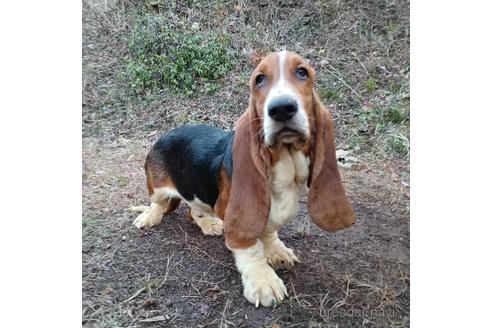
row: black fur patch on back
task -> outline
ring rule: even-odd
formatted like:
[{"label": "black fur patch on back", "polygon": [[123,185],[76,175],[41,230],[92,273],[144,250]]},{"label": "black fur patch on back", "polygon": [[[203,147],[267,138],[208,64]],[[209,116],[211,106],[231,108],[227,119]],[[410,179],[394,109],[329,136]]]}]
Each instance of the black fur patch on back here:
[{"label": "black fur patch on back", "polygon": [[230,131],[228,136],[228,140],[226,141],[226,145],[222,162],[222,166],[226,172],[230,179],[232,177],[233,167],[233,151],[234,135],[234,131]]},{"label": "black fur patch on back", "polygon": [[153,157],[158,160],[159,165],[163,165],[175,184],[178,191],[188,202],[196,197],[213,208],[218,197],[218,181],[220,171],[223,167],[230,178],[232,174],[232,150],[234,131],[226,131],[205,125],[186,125],[170,131],[161,136],[151,150]]}]

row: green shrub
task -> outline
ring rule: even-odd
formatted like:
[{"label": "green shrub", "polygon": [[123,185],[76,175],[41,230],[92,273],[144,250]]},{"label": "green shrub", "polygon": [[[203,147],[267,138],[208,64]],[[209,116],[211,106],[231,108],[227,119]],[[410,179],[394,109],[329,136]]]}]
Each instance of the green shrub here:
[{"label": "green shrub", "polygon": [[130,55],[127,66],[127,72],[130,79],[132,88],[137,92],[164,88],[165,86],[174,91],[189,96],[201,86],[206,90],[212,90],[216,89],[213,85],[232,68],[231,57],[227,50],[228,41],[225,37],[217,35],[206,37],[198,32],[189,30],[182,24],[172,22],[164,16],[154,15],[145,15],[134,27],[128,43]]},{"label": "green shrub", "polygon": [[154,85],[154,79],[152,76],[152,71],[144,64],[138,61],[130,60],[127,66],[127,71],[129,75],[131,81],[131,85],[132,89],[137,90],[151,89]]},{"label": "green shrub", "polygon": [[400,124],[408,121],[409,117],[409,112],[402,109],[396,108],[390,108],[385,114],[385,120],[389,122],[391,122],[395,124]]}]

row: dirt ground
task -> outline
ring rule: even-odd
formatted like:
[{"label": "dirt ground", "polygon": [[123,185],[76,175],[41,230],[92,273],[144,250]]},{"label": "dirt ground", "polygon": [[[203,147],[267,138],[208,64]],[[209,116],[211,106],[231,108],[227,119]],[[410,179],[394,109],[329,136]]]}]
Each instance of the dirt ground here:
[{"label": "dirt ground", "polygon": [[[370,68],[375,57],[365,56],[355,51],[379,51],[388,44],[381,41],[363,45],[346,39],[343,47],[334,39],[326,47],[334,63],[348,56],[352,58],[348,66],[336,66],[339,75],[322,65],[323,54],[310,54],[319,75],[318,88],[328,85],[341,76],[350,87],[339,86],[340,95],[331,103],[337,130],[337,146],[351,151],[359,160],[353,167],[340,169],[358,220],[352,228],[332,234],[320,230],[309,219],[304,198],[297,218],[280,230],[280,236],[287,246],[294,249],[301,262],[292,269],[278,271],[290,294],[277,308],[256,308],[244,299],[239,275],[235,268],[232,255],[225,247],[223,237],[204,236],[186,217],[187,209],[183,203],[159,225],[147,230],[138,230],[131,225],[136,215],[128,210],[130,206],[148,204],[143,163],[149,148],[162,132],[186,122],[202,122],[231,129],[235,120],[246,107],[248,92],[244,79],[251,70],[251,64],[237,52],[241,65],[223,81],[222,87],[214,94],[202,95],[189,99],[164,91],[137,97],[129,93],[124,76],[125,45],[131,22],[124,14],[133,9],[131,1],[84,1],[83,38],[83,180],[82,257],[83,327],[408,327],[410,314],[409,229],[409,158],[381,152],[380,144],[367,142],[356,148],[351,142],[355,113],[368,103],[378,106],[387,101],[380,96],[396,83],[401,87],[390,89],[399,94],[406,92],[407,77],[395,74],[385,79],[379,77],[381,92],[369,94],[363,84],[357,85],[359,75]],[[362,21],[363,17],[384,26],[398,20],[405,29],[408,24],[408,2],[380,1],[373,5],[363,1],[359,7],[348,1],[345,7],[328,0],[328,4],[342,6],[329,17],[340,22],[321,33],[340,36],[344,28],[343,22]],[[391,51],[374,64],[390,69],[391,63],[408,63],[408,39],[394,39]],[[314,12],[326,10],[325,4],[316,2],[314,8],[304,1],[279,1],[288,5],[279,9],[303,18],[305,11]],[[318,47],[310,38],[298,36],[298,41],[280,43],[277,38],[284,38],[295,32],[289,30],[282,36],[276,36],[268,42],[287,45],[303,55]],[[241,1],[237,3],[250,11],[250,17],[262,19],[260,12],[266,10],[261,0],[249,5]],[[213,10],[234,11],[235,2],[230,5],[221,3],[202,10],[200,17],[214,17]],[[198,10],[192,6],[185,19],[193,20]],[[361,96],[348,96],[351,88]],[[363,65],[349,53],[356,52]],[[387,7],[395,9],[385,15]]]}]

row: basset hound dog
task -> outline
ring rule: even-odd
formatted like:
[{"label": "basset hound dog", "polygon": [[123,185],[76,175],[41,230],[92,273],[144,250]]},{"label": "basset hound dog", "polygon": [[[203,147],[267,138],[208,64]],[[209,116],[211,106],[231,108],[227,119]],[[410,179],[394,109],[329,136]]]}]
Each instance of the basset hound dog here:
[{"label": "basset hound dog", "polygon": [[146,159],[145,168],[147,183],[151,204],[134,221],[134,225],[139,228],[150,227],[160,223],[163,215],[174,210],[182,200],[189,204],[191,217],[206,235],[220,235],[224,233],[226,246],[232,251],[237,268],[241,275],[244,296],[252,305],[275,306],[287,296],[287,289],[273,269],[279,267],[290,267],[299,261],[292,249],[287,247],[279,238],[277,232],[280,227],[296,217],[299,209],[298,200],[307,189],[308,195],[308,211],[313,221],[321,228],[332,232],[352,225],[355,221],[355,215],[343,187],[337,165],[335,150],[333,125],[331,114],[321,103],[314,89],[315,71],[303,58],[293,52],[281,51],[264,57],[251,75],[249,106],[239,119],[234,130],[228,132],[204,125],[188,125],[166,132],[153,146]]}]

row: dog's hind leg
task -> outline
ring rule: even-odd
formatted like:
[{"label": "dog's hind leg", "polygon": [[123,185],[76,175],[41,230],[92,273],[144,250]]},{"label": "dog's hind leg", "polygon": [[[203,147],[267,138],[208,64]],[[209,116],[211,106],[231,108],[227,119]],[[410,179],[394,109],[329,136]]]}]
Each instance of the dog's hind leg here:
[{"label": "dog's hind leg", "polygon": [[[145,208],[143,212],[132,222],[138,228],[152,227],[160,223],[163,215],[173,211],[180,203],[180,199],[175,197],[175,193],[169,188],[165,187],[155,189],[153,194],[151,197],[151,205]],[[139,209],[142,207],[134,208],[135,209]]]},{"label": "dog's hind leg", "polygon": [[145,164],[145,169],[147,181],[147,185],[150,196],[151,204],[149,207],[133,207],[132,210],[144,210],[132,223],[138,228],[152,227],[160,223],[163,215],[172,212],[179,204],[181,200],[178,192],[177,192],[171,179],[166,173],[163,167],[159,165],[153,165],[151,155],[150,153]]}]

